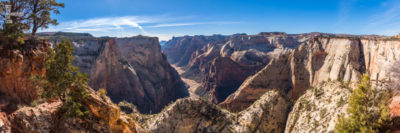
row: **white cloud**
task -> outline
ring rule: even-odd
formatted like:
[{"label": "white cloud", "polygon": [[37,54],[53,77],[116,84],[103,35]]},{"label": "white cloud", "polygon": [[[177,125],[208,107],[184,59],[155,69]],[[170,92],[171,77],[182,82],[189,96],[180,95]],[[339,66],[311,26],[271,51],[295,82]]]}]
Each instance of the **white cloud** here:
[{"label": "white cloud", "polygon": [[138,29],[143,31],[141,32],[145,32],[143,28],[140,24],[141,23],[147,23],[156,21],[145,17],[133,16],[126,16],[122,17],[117,17],[97,18],[85,20],[81,20],[65,22],[61,22],[60,25],[51,27],[47,29],[41,31],[60,31],[77,32],[98,31],[108,31],[113,30],[120,29],[123,27],[137,28]]},{"label": "white cloud", "polygon": [[[50,26],[50,28],[39,31],[42,32],[55,32],[59,31],[70,32],[81,32],[90,33],[96,36],[128,37],[140,34],[150,36],[157,36],[161,40],[169,40],[173,36],[183,36],[183,34],[176,33],[170,34],[161,34],[151,33],[146,30],[146,28],[153,28],[167,27],[188,26],[195,25],[218,24],[229,24],[240,23],[238,22],[198,22],[176,23],[167,23],[182,20],[189,18],[193,18],[192,16],[186,17],[171,17],[167,15],[162,15],[160,16],[133,16],[113,17],[95,18],[84,20],[79,20],[63,22],[56,26]],[[146,24],[148,26],[142,26]]]},{"label": "white cloud", "polygon": [[159,24],[151,26],[147,26],[151,28],[167,27],[185,26],[198,25],[213,24],[230,24],[241,23],[239,22],[193,22],[189,23],[173,23]]}]

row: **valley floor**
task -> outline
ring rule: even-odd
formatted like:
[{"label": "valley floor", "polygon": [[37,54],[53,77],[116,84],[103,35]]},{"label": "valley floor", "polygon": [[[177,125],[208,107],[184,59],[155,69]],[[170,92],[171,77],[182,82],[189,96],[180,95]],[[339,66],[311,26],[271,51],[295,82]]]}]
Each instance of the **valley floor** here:
[{"label": "valley floor", "polygon": [[182,74],[186,71],[181,67],[179,67],[174,64],[171,64],[171,65],[179,74],[180,76],[181,74],[181,78],[184,83],[189,86],[189,94],[191,98],[196,98],[200,97],[196,94],[195,93],[196,87],[197,89],[200,85],[200,83],[199,83],[194,80],[183,77]]}]

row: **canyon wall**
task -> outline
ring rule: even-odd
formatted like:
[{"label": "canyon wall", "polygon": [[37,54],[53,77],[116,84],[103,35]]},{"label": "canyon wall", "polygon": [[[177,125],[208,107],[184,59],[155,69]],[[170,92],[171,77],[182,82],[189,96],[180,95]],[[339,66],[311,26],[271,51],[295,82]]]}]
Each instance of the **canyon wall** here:
[{"label": "canyon wall", "polygon": [[30,104],[31,101],[35,100],[38,96],[34,87],[31,81],[31,75],[45,75],[45,59],[47,50],[50,48],[50,44],[47,43],[42,40],[34,43],[26,39],[25,44],[22,44],[20,48],[14,49],[7,48],[8,45],[0,42],[0,92],[0,110],[9,113],[17,109],[18,105],[23,104]]},{"label": "canyon wall", "polygon": [[166,44],[164,51],[170,62],[185,68],[186,72],[182,74],[183,77],[195,80],[201,83],[201,86],[195,90],[196,94],[209,100],[215,103],[219,103],[223,101],[231,94],[237,90],[242,82],[249,76],[255,74],[273,59],[290,52],[293,49],[305,41],[311,38],[312,34],[289,35],[285,33],[277,32],[271,33],[262,33],[255,35],[236,34],[231,36],[214,35],[212,36],[187,36],[174,38],[168,42]]},{"label": "canyon wall", "polygon": [[[157,38],[139,36],[128,38],[84,38],[72,39],[75,50],[75,64],[90,77],[90,85],[96,89],[105,88],[110,99],[95,92],[92,88],[87,88],[89,96],[83,103],[89,110],[89,115],[82,118],[65,118],[57,110],[63,103],[56,101],[48,101],[33,107],[22,107],[6,117],[0,111],[0,131],[4,129],[8,131],[11,127],[14,132],[52,132],[62,130],[68,132],[224,132],[327,132],[333,131],[337,117],[345,112],[347,97],[350,91],[359,81],[363,73],[368,73],[374,86],[380,88],[386,88],[391,79],[391,73],[390,69],[400,56],[400,40],[387,38],[355,37],[326,37],[307,35],[288,35],[280,33],[263,33],[258,35],[234,35],[226,39],[224,43],[206,43],[202,49],[194,51],[185,66],[190,73],[195,68],[204,75],[202,84],[203,88],[197,90],[208,99],[185,98],[174,101],[179,98],[187,96],[187,91],[177,73],[168,63],[167,58],[162,54]],[[30,74],[45,74],[44,66],[45,52],[50,46],[44,42],[40,46],[26,45],[20,50],[8,50],[1,46],[0,66],[7,66],[0,71],[0,86],[1,106],[5,109],[14,106],[14,111],[19,103],[27,104],[37,97],[29,82]],[[114,103],[124,100],[136,105],[139,112],[135,111],[127,116]],[[275,44],[280,44],[278,40],[288,43],[289,38],[295,38],[297,47],[289,45],[265,47]],[[399,99],[394,97],[391,106],[391,113],[398,112],[398,106],[392,107]],[[144,115],[152,111],[161,113],[150,115]],[[252,42],[252,38],[262,38],[258,41]],[[195,65],[191,68],[191,63],[204,65]],[[269,41],[263,40],[266,38],[273,38]],[[218,105],[212,104],[224,101]],[[296,101],[293,106],[291,101]],[[239,86],[237,90],[233,86]],[[233,39],[238,36],[238,40]]]},{"label": "canyon wall", "polygon": [[397,61],[400,56],[400,41],[383,38],[370,39],[372,38],[334,37],[316,37],[301,45],[288,55],[272,61],[264,68],[256,74],[246,79],[246,80],[235,93],[229,96],[221,105],[236,111],[247,107],[266,91],[272,89],[283,89],[291,99],[297,99],[306,90],[313,86],[317,86],[319,83],[329,81],[340,81],[345,82],[354,87],[356,83],[360,80],[362,74],[367,72],[370,76],[374,86],[379,87],[385,87],[385,84],[389,82],[390,78],[390,67]]},{"label": "canyon wall", "polygon": [[[89,78],[89,85],[96,90],[103,88],[107,90],[107,94],[115,104],[122,101],[126,101],[132,103],[137,106],[138,110],[143,113],[157,113],[167,104],[176,100],[176,99],[188,96],[187,90],[179,75],[169,64],[164,54],[162,54],[158,39],[154,37],[136,36],[137,37],[123,38],[81,38],[77,39],[71,38],[73,44],[75,48],[74,55],[76,59],[73,64],[79,67],[80,71],[88,74]],[[50,40],[54,43],[58,42],[59,40]]]}]

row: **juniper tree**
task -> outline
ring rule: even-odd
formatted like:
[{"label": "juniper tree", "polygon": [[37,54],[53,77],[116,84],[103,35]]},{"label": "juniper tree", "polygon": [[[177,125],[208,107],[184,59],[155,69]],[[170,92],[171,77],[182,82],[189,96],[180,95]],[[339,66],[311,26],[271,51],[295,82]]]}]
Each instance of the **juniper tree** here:
[{"label": "juniper tree", "polygon": [[389,109],[387,105],[387,101],[388,101],[391,95],[389,91],[373,89],[371,85],[369,77],[367,75],[363,75],[361,83],[358,86],[358,88],[354,89],[350,97],[349,98],[347,111],[348,117],[341,116],[335,127],[335,132],[342,133],[353,133],[358,132],[367,133],[382,132],[386,132],[390,131],[391,121],[389,115]]},{"label": "juniper tree", "polygon": [[88,79],[86,75],[79,72],[78,68],[72,65],[74,59],[73,55],[74,48],[69,40],[64,40],[60,43],[55,45],[54,49],[49,49],[46,61],[46,75],[42,77],[35,76],[34,78],[38,91],[44,99],[60,99],[63,103],[61,109],[66,115],[71,116],[84,116],[86,108],[81,104],[86,96],[87,98],[87,93],[85,88],[87,87]]},{"label": "juniper tree", "polygon": [[30,12],[29,13],[28,19],[30,22],[32,26],[32,30],[31,35],[34,36],[35,36],[38,29],[41,28],[48,28],[49,25],[57,25],[58,23],[56,19],[52,19],[51,17],[51,13],[58,14],[60,13],[59,8],[63,8],[65,4],[56,2],[56,0],[28,0],[28,8]]}]

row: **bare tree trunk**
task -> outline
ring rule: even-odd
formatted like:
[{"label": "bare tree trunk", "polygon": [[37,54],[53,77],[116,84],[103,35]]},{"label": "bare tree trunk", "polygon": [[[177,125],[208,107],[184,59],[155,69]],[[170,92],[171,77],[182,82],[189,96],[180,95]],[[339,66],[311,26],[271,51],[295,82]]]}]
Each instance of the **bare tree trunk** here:
[{"label": "bare tree trunk", "polygon": [[32,31],[31,36],[34,37],[35,37],[37,30],[37,26],[35,24],[32,29]]},{"label": "bare tree trunk", "polygon": [[36,15],[34,16],[33,21],[33,26],[31,36],[34,37],[35,37],[38,27],[38,23],[37,20],[38,22],[37,18],[38,20],[37,14],[38,16],[37,12],[38,14],[37,7],[38,9],[39,0],[35,0],[34,3],[34,5],[32,13]]}]

